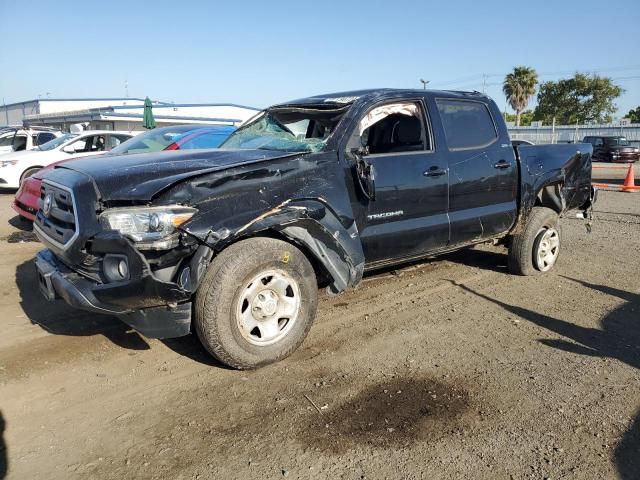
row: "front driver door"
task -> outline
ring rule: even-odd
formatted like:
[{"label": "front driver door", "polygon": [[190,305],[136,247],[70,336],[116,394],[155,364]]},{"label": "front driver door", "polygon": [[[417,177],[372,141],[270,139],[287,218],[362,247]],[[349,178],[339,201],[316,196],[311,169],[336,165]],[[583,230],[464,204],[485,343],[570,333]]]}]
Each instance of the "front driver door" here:
[{"label": "front driver door", "polygon": [[375,200],[362,200],[365,213],[360,219],[359,229],[367,266],[392,262],[402,258],[417,257],[431,251],[445,247],[449,241],[448,198],[448,175],[446,157],[435,149],[428,119],[422,98],[411,101],[395,102],[378,105],[367,112],[359,122],[349,141],[348,149],[351,153],[358,144],[365,146],[369,153],[363,158],[375,169]]}]

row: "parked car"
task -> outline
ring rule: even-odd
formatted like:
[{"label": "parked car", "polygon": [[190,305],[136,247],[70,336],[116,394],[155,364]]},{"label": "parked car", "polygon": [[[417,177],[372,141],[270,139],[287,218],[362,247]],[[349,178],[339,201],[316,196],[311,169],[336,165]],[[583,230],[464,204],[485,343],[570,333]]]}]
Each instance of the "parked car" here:
[{"label": "parked car", "polygon": [[3,127],[0,131],[0,154],[30,150],[62,135],[62,131],[46,127]]},{"label": "parked car", "polygon": [[331,94],[297,100],[269,108],[236,130],[218,150],[170,152],[112,157],[106,166],[102,159],[84,159],[61,164],[43,176],[40,207],[33,228],[45,247],[35,262],[42,293],[49,299],[61,298],[72,306],[98,313],[114,315],[148,337],[165,338],[187,335],[193,326],[201,342],[214,357],[235,368],[253,368],[282,359],[294,351],[305,339],[316,314],[318,284],[336,294],[360,284],[364,272],[495,240],[507,243],[509,271],[524,275],[543,274],[553,268],[561,248],[560,216],[568,209],[580,209],[585,216],[593,203],[590,145],[549,145],[513,147],[498,105],[480,93],[387,89]]},{"label": "parked car", "polygon": [[101,154],[108,151],[133,137],[134,133],[109,131],[86,131],[81,133],[67,133],[39,146],[32,150],[16,152],[0,156],[0,187],[6,188],[17,189],[24,180],[42,168],[67,156],[81,154],[85,156]]},{"label": "parked car", "polygon": [[149,153],[164,150],[184,150],[218,148],[237,127],[227,125],[199,125],[178,125],[153,129],[139,135],[134,139],[113,150],[111,154],[116,155],[140,153]]},{"label": "parked car", "polygon": [[[220,125],[209,126],[197,125],[179,125],[181,126],[159,128],[148,131],[126,141],[109,151],[102,156],[120,155],[134,153],[147,153],[162,150],[184,150],[208,148],[217,148],[236,128],[232,126]],[[40,198],[41,178],[47,171],[64,162],[72,161],[82,157],[71,157],[51,164],[23,180],[16,194],[12,207],[20,216],[30,221],[34,220]]]},{"label": "parked car", "polygon": [[633,146],[624,136],[586,136],[583,140],[584,143],[590,143],[593,147],[593,159],[597,161],[609,162],[630,163],[637,162],[640,158],[640,148]]}]

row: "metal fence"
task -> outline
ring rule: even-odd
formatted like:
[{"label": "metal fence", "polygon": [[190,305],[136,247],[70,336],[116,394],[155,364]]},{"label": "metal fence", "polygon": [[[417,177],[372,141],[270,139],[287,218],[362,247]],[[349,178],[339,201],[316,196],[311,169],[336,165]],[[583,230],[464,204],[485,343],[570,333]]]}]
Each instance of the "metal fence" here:
[{"label": "metal fence", "polygon": [[634,146],[640,146],[640,124],[616,125],[609,124],[601,125],[590,125],[564,125],[533,127],[535,126],[519,127],[509,126],[509,132],[512,140],[526,140],[537,144],[560,143],[580,143],[585,136],[625,136]]}]

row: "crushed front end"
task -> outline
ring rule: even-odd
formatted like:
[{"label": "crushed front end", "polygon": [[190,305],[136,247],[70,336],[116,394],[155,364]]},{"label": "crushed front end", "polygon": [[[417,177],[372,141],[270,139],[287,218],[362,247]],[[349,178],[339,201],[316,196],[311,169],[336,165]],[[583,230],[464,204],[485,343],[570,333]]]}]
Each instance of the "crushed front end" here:
[{"label": "crushed front end", "polygon": [[48,248],[38,253],[35,263],[42,293],[50,300],[61,299],[73,307],[104,314],[114,315],[149,338],[169,338],[189,334],[191,321],[191,298],[201,275],[212,256],[212,250],[178,228],[193,215],[193,209],[180,206],[146,206],[104,209],[99,198],[99,191],[90,177],[71,170],[57,169],[54,173],[43,180],[40,193],[40,208],[36,214],[34,229],[38,237]]}]

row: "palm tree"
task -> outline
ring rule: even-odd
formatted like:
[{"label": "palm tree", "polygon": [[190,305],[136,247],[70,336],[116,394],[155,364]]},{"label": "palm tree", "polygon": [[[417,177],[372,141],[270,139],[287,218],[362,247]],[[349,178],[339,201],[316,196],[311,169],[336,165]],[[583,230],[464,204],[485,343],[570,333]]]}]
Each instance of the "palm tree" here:
[{"label": "palm tree", "polygon": [[514,68],[513,72],[506,75],[503,84],[503,92],[512,109],[516,111],[516,126],[520,126],[521,113],[526,109],[530,99],[536,92],[536,87],[538,83],[538,76],[536,71],[532,68],[524,66],[519,66]]}]

